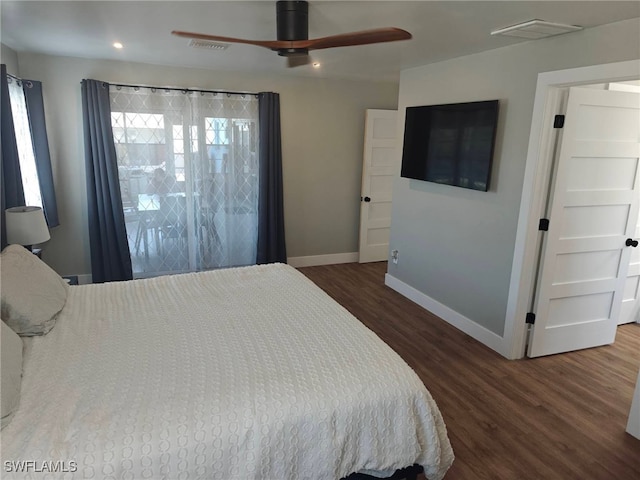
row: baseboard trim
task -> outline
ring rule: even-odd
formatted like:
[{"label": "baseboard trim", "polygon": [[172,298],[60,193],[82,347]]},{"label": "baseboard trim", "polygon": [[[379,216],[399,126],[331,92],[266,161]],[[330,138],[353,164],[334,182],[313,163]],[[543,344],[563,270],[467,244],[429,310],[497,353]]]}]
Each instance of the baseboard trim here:
[{"label": "baseboard trim", "polygon": [[287,262],[290,265],[297,268],[304,267],[326,265],[359,262],[359,252],[351,252],[349,253],[343,253],[308,256],[292,257],[288,257]]},{"label": "baseboard trim", "polygon": [[387,273],[385,276],[385,285],[386,285],[407,298],[470,336],[498,353],[505,356],[503,352],[504,346],[504,339],[498,335],[423,293],[391,275]]}]

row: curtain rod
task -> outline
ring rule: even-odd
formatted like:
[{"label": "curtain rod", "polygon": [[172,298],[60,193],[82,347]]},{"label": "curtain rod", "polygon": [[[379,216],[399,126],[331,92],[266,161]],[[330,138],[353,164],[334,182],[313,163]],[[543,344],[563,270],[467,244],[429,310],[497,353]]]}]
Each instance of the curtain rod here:
[{"label": "curtain rod", "polygon": [[259,93],[251,92],[239,92],[227,91],[215,90],[193,89],[189,88],[169,87],[163,87],[144,85],[127,84],[123,84],[104,82],[105,83],[117,87],[144,88],[160,90],[166,90],[179,91],[185,93],[189,92],[206,93],[222,94],[233,95],[253,95],[257,96]]}]

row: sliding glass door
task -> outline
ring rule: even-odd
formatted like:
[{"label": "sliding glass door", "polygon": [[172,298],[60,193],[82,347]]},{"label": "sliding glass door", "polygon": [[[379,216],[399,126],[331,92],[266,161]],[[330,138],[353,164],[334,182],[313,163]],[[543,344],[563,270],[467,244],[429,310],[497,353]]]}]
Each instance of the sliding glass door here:
[{"label": "sliding glass door", "polygon": [[163,89],[111,86],[112,129],[118,158],[119,177],[134,275],[140,277],[252,264],[256,262],[258,183],[258,100],[255,96]]}]

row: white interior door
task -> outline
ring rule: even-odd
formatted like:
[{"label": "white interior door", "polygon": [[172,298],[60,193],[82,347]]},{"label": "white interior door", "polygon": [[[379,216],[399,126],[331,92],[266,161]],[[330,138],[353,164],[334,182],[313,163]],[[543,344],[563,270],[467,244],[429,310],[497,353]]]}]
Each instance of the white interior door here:
[{"label": "white interior door", "polygon": [[[618,321],[618,325],[635,322],[640,322],[640,248],[634,248],[631,253],[631,258],[623,295],[621,310]],[[635,242],[640,240],[640,218],[639,216],[634,237]]]},{"label": "white interior door", "polygon": [[544,243],[534,312],[536,316],[528,351],[530,357],[552,354],[613,343],[633,247],[625,245],[635,232],[640,201],[640,94],[592,89],[570,88],[566,116],[553,184],[550,212],[550,224]]},{"label": "white interior door", "polygon": [[398,171],[398,157],[396,153],[397,129],[397,110],[382,110],[368,109],[366,113],[361,199],[359,255],[360,263],[387,260],[388,256],[391,215],[392,187],[394,177]]}]

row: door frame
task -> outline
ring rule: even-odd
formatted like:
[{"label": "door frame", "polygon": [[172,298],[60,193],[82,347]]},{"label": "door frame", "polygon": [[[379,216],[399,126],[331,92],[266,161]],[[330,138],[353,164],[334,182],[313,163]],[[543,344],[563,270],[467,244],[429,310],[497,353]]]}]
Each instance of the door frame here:
[{"label": "door frame", "polygon": [[503,342],[503,355],[511,359],[524,358],[528,333],[525,320],[532,298],[541,239],[537,224],[544,214],[548,195],[553,153],[556,135],[553,128],[553,117],[561,112],[562,90],[568,87],[610,82],[636,80],[640,78],[640,60],[629,61],[540,73],[537,82],[520,207],[506,315]]}]

